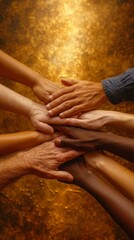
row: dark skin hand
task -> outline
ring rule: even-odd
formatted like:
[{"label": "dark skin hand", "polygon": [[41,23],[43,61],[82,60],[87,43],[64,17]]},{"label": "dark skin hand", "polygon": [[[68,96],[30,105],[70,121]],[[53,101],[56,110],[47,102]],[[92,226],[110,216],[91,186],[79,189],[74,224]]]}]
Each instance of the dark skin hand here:
[{"label": "dark skin hand", "polygon": [[118,191],[105,182],[91,171],[85,161],[82,157],[75,159],[60,166],[60,169],[69,172],[74,178],[74,179],[73,183],[81,187],[94,196],[95,198],[103,207],[110,215],[123,229],[133,240],[134,234],[134,204],[128,199]]},{"label": "dark skin hand", "polygon": [[93,151],[97,150],[97,148],[101,147],[100,142],[100,138],[102,138],[105,133],[103,133],[99,131],[91,131],[76,127],[70,127],[62,126],[52,125],[54,129],[58,130],[59,131],[63,132],[68,136],[71,138],[58,138],[55,140],[55,144],[60,147],[67,147],[69,146],[76,149],[80,149],[83,151]]},{"label": "dark skin hand", "polygon": [[78,150],[85,151],[102,150],[106,150],[117,155],[122,157],[128,160],[133,162],[134,160],[133,155],[134,157],[134,142],[133,138],[130,138],[117,135],[110,132],[91,131],[75,127],[58,126],[54,126],[54,128],[64,132],[66,135],[70,137],[71,138],[63,139],[59,139],[55,140],[55,144],[60,147],[70,147]]}]

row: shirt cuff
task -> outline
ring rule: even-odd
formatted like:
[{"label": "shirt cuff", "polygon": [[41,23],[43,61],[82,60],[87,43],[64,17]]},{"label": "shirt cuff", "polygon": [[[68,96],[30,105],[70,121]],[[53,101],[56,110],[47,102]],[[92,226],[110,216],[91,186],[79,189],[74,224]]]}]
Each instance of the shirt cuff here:
[{"label": "shirt cuff", "polygon": [[[134,68],[131,69],[130,69],[118,76],[106,79],[102,81],[102,85],[106,95],[109,100],[112,104],[117,104],[123,101],[128,100],[134,100],[130,98],[132,88],[134,92]],[[131,91],[130,88],[130,84],[131,86]]]}]

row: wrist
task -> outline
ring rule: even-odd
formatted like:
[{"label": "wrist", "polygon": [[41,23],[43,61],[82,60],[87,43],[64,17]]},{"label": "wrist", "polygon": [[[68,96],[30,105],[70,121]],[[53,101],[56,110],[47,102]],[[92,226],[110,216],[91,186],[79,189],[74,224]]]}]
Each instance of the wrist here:
[{"label": "wrist", "polygon": [[105,93],[104,89],[102,85],[102,83],[98,83],[99,89],[100,98],[102,103],[108,100],[108,99]]},{"label": "wrist", "polygon": [[20,172],[22,172],[22,175],[26,175],[31,174],[32,170],[32,168],[30,164],[29,165],[30,161],[30,156],[28,151],[20,151],[22,152],[18,152],[17,155],[17,159],[19,163]]},{"label": "wrist", "polygon": [[26,104],[26,106],[24,110],[24,115],[28,118],[30,119],[31,115],[32,115],[34,110],[38,104],[30,99],[29,98]]},{"label": "wrist", "polygon": [[32,89],[37,83],[38,85],[39,80],[42,78],[40,74],[37,72],[31,69],[29,70],[29,67],[27,67],[28,69],[25,73],[26,74],[25,79],[26,79],[28,80],[23,83],[28,86]]},{"label": "wrist", "polygon": [[41,76],[38,72],[34,72],[31,82],[31,88],[33,89],[38,85],[40,85],[41,87],[42,83],[43,81],[44,83],[45,79],[45,78]]}]

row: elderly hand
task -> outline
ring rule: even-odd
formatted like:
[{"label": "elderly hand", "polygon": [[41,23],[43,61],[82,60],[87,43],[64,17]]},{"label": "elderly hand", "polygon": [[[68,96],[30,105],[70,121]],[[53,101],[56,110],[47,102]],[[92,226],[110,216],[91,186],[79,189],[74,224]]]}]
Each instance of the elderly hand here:
[{"label": "elderly hand", "polygon": [[73,179],[72,175],[68,173],[65,171],[59,171],[58,169],[60,165],[81,155],[83,153],[73,150],[56,147],[53,140],[51,141],[47,142],[37,146],[29,150],[19,153],[19,158],[22,159],[26,166],[29,170],[29,174],[34,174],[40,177],[51,179],[57,179],[63,181],[72,181]]}]

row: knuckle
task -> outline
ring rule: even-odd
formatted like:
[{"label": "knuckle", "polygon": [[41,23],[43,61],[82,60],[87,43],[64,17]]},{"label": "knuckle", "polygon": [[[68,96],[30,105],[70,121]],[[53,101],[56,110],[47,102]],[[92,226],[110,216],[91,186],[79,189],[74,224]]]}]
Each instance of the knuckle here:
[{"label": "knuckle", "polygon": [[74,106],[73,109],[74,112],[80,111],[79,110],[78,106]]},{"label": "knuckle", "polygon": [[36,120],[33,121],[33,126],[36,128],[40,127],[39,126],[39,122]]},{"label": "knuckle", "polygon": [[68,101],[64,103],[64,107],[68,108],[70,105]]}]

